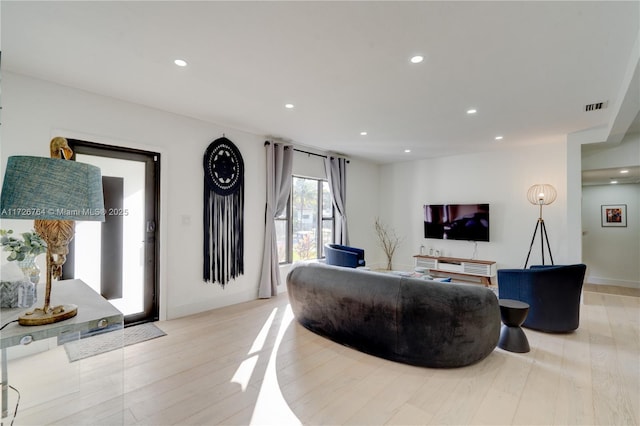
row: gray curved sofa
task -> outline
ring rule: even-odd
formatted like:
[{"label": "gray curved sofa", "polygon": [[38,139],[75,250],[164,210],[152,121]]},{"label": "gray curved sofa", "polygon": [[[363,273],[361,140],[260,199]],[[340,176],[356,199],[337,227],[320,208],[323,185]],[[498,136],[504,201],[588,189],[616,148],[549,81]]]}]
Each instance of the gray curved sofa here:
[{"label": "gray curved sofa", "polygon": [[290,303],[295,317],[301,325],[318,334],[366,353],[395,361],[419,366],[448,368],[465,366],[483,359],[493,351],[499,339],[501,322],[498,300],[492,291],[482,286],[471,284],[451,284],[370,271],[339,267],[315,263],[299,263],[294,265],[288,274],[286,281]]}]

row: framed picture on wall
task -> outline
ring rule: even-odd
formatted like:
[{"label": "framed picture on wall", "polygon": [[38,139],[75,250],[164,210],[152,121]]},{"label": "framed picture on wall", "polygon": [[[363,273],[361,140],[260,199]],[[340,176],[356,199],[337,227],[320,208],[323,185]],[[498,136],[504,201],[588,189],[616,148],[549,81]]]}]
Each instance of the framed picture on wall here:
[{"label": "framed picture on wall", "polygon": [[617,204],[615,205],[601,205],[601,219],[602,227],[627,227],[627,208],[626,204]]}]

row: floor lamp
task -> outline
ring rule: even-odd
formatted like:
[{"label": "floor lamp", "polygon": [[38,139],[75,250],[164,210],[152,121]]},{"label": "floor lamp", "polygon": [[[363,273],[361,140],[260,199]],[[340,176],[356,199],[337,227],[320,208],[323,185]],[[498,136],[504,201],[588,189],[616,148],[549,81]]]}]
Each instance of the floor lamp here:
[{"label": "floor lamp", "polygon": [[50,298],[53,278],[59,278],[62,265],[68,252],[67,244],[73,237],[75,220],[104,221],[104,210],[101,175],[99,167],[64,159],[24,156],[12,156],[8,158],[0,200],[0,219],[26,219],[35,221],[34,225],[36,230],[47,244],[47,262],[46,283],[43,307],[27,312],[19,317],[19,325],[40,325],[49,324],[71,318],[77,314],[78,307],[72,304],[50,305]]},{"label": "floor lamp", "polygon": [[535,184],[529,188],[527,195],[528,201],[535,205],[539,205],[539,216],[533,234],[529,250],[524,267],[526,269],[538,229],[540,229],[541,239],[541,247],[542,265],[545,265],[545,252],[544,248],[546,239],[546,243],[552,265],[554,264],[544,221],[542,217],[542,209],[543,205],[548,205],[554,202],[557,196],[557,192],[553,186],[549,184]]}]

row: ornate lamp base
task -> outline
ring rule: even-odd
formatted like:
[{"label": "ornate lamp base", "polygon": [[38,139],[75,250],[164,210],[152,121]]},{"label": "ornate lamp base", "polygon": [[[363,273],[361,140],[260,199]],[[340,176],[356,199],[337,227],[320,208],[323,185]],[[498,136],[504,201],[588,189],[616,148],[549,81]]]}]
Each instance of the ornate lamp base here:
[{"label": "ornate lamp base", "polygon": [[65,320],[73,317],[77,315],[77,305],[71,304],[49,307],[48,309],[38,308],[31,312],[28,312],[18,318],[18,323],[21,325],[28,326],[32,326],[50,324]]}]

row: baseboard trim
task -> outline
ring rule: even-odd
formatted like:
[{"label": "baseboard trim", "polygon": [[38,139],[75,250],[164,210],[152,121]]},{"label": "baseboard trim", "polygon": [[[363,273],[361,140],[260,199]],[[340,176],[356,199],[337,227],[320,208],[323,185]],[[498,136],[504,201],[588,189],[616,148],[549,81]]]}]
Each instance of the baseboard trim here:
[{"label": "baseboard trim", "polygon": [[167,320],[171,320],[212,310],[250,301],[257,299],[256,289],[249,291],[242,291],[235,293],[230,293],[223,295],[216,295],[217,297],[208,299],[195,303],[176,306],[172,308],[170,312],[167,313]]},{"label": "baseboard trim", "polygon": [[608,285],[622,287],[626,287],[636,289],[640,289],[640,281],[635,281],[623,280],[608,278],[600,277],[588,276],[584,278],[586,283],[601,285]]},{"label": "baseboard trim", "polygon": [[628,296],[640,297],[640,289],[627,287],[609,285],[605,285],[585,283],[582,289],[587,292],[600,293]]}]

